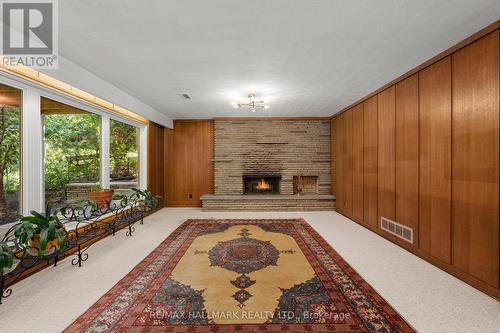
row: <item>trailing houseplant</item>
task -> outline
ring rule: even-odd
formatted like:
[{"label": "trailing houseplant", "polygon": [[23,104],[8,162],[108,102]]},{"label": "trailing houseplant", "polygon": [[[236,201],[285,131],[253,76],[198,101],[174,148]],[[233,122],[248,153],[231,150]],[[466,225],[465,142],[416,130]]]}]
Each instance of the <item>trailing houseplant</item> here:
[{"label": "trailing houseplant", "polygon": [[0,271],[2,271],[6,268],[7,269],[11,268],[13,265],[14,255],[12,251],[8,245],[6,243],[0,242]]},{"label": "trailing houseplant", "polygon": [[30,211],[31,216],[24,216],[16,226],[14,234],[21,246],[28,249],[28,247],[38,249],[38,255],[41,259],[44,256],[47,249],[58,248],[56,247],[63,248],[65,245],[65,239],[67,232],[57,216],[57,212],[53,212],[50,205],[47,205],[46,211],[44,214],[34,211]]},{"label": "trailing houseplant", "polygon": [[140,200],[148,207],[152,209],[157,208],[158,204],[158,199],[148,190],[142,190],[135,188],[131,188],[134,192],[133,196]]},{"label": "trailing houseplant", "polygon": [[100,186],[94,186],[89,193],[89,199],[96,202],[99,208],[107,208],[109,204],[110,201],[112,200],[113,192],[111,189],[104,189]]}]

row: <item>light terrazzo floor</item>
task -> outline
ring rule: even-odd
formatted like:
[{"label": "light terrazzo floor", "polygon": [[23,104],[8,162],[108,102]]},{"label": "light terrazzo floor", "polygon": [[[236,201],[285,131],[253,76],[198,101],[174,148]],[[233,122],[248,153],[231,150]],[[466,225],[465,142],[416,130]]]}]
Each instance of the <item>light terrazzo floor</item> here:
[{"label": "light terrazzo floor", "polygon": [[137,225],[133,237],[125,237],[125,230],[94,245],[88,250],[89,258],[81,268],[72,266],[70,260],[65,259],[56,267],[47,269],[13,286],[13,294],[0,305],[0,332],[60,332],[112,287],[187,218],[289,218],[302,217],[312,225],[344,258],[368,282],[419,332],[500,332],[500,303],[457,279],[340,215],[333,212],[203,212],[199,209],[164,209],[146,219],[144,225]]}]

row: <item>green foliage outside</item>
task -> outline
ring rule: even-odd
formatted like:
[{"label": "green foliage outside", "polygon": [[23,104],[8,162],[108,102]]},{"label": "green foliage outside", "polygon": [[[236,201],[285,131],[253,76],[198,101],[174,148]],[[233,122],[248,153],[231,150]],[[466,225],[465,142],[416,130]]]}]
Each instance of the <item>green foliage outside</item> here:
[{"label": "green foliage outside", "polygon": [[100,162],[100,140],[99,136],[100,126],[100,120],[99,116],[91,114],[70,114],[68,115],[58,114],[46,115],[44,120],[45,134],[45,187],[49,190],[54,190],[63,189],[69,182],[97,182],[99,178]]},{"label": "green foliage outside", "polygon": [[16,215],[19,204],[18,192],[20,185],[19,175],[20,167],[19,159],[20,157],[20,115],[19,108],[8,106],[0,106],[0,181],[0,209],[0,224],[10,222],[16,219]]},{"label": "green foliage outside", "polygon": [[138,159],[137,155],[138,149],[138,129],[135,127],[115,120],[111,120],[110,132],[111,130],[110,139],[110,163],[111,179],[130,178],[134,178],[138,176]]},{"label": "green foliage outside", "polygon": [[17,107],[4,106],[0,108],[0,175],[3,179],[3,189],[5,193],[13,193],[19,190],[19,179],[20,133],[20,113]]},{"label": "green foliage outside", "polygon": [[[100,169],[100,116],[89,113],[80,114],[50,114],[44,115],[44,175],[47,201],[58,202],[65,200],[65,190],[67,183],[91,183],[99,181]],[[0,183],[0,224],[11,222],[17,219],[17,211],[19,206],[20,172],[20,113],[18,107],[2,106],[0,110],[0,179],[4,179]],[[133,126],[111,120],[110,165],[111,179],[128,180],[136,178],[138,174],[138,145],[137,141],[138,137],[137,129]]]},{"label": "green foliage outside", "polygon": [[[45,115],[45,183],[46,189],[55,190],[62,189],[69,183],[79,183],[98,182],[100,167],[100,140],[99,136],[100,122],[100,117],[92,114],[73,114],[69,115]],[[111,121],[110,147],[110,159],[111,178],[137,177],[137,157],[131,157],[137,149],[137,136],[135,127],[116,121]]]}]

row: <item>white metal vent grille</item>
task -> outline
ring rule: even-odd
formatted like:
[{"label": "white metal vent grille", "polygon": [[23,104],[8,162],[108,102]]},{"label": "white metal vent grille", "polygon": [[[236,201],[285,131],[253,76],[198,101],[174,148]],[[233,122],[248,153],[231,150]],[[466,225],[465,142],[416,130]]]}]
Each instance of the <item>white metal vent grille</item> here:
[{"label": "white metal vent grille", "polygon": [[413,229],[393,221],[384,217],[381,217],[381,229],[390,233],[402,239],[411,243],[413,243]]}]

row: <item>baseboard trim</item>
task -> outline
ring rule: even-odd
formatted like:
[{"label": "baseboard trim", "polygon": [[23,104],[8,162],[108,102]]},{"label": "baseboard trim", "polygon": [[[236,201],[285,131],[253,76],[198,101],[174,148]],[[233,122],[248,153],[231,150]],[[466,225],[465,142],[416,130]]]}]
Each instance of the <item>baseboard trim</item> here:
[{"label": "baseboard trim", "polygon": [[419,249],[414,245],[412,245],[392,235],[370,225],[367,225],[360,221],[340,211],[336,210],[336,212],[365,228],[375,233],[385,239],[399,246],[418,257],[422,259],[473,287],[500,302],[500,290],[469,274],[460,270],[459,269],[432,256]]}]

